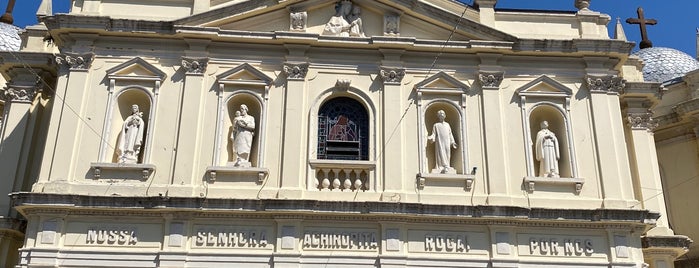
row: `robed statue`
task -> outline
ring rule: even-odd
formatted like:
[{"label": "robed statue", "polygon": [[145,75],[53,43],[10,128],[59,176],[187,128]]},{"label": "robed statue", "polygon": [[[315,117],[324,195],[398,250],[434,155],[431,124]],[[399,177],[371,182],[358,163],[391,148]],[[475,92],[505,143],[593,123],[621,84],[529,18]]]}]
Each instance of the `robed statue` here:
[{"label": "robed statue", "polygon": [[235,114],[233,121],[233,131],[230,138],[233,144],[233,148],[236,158],[232,166],[241,167],[252,167],[249,159],[252,146],[255,127],[255,118],[248,114],[248,106],[243,103]]},{"label": "robed statue", "polygon": [[135,104],[132,107],[132,114],[126,118],[123,125],[118,143],[119,163],[134,164],[138,162],[138,158],[142,147],[145,128],[143,117],[143,113],[139,111],[139,106]]},{"label": "robed statue", "polygon": [[432,134],[428,136],[428,142],[434,143],[435,159],[435,167],[432,171],[432,173],[448,173],[453,174],[457,172],[451,165],[451,150],[457,148],[457,145],[453,136],[449,123],[445,122],[446,114],[442,109],[437,112],[438,121],[433,125]]},{"label": "robed statue", "polygon": [[549,130],[549,125],[547,121],[543,121],[540,125],[541,129],[537,134],[535,144],[536,158],[539,162],[539,177],[551,177],[556,178],[560,177],[559,172],[559,167],[558,163],[560,156],[559,143],[554,133]]},{"label": "robed statue", "polygon": [[365,37],[361,17],[360,19],[361,9],[359,6],[353,6],[352,2],[347,0],[343,0],[336,5],[336,14],[332,16],[325,26],[322,35],[345,37]]}]

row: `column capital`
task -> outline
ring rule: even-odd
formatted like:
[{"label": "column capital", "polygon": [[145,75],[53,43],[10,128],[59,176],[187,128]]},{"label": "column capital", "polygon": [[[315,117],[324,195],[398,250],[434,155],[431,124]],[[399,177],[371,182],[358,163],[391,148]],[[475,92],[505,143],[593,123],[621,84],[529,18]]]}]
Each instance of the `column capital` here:
[{"label": "column capital", "polygon": [[645,130],[652,133],[654,129],[658,127],[659,123],[654,120],[652,116],[652,112],[650,110],[646,112],[627,112],[627,125],[633,130]]},{"label": "column capital", "polygon": [[181,66],[186,70],[186,74],[193,75],[203,75],[205,72],[208,65],[209,58],[205,57],[182,57]]},{"label": "column capital", "polygon": [[306,62],[302,63],[296,63],[286,62],[283,66],[283,71],[286,75],[288,80],[304,80],[306,76],[308,71],[309,63]]},{"label": "column capital", "polygon": [[94,53],[90,52],[88,53],[84,53],[80,54],[76,53],[66,53],[57,55],[55,58],[56,63],[60,66],[69,68],[70,70],[74,70],[85,71],[89,69],[94,59]]},{"label": "column capital", "polygon": [[401,82],[405,75],[405,69],[403,68],[393,68],[380,66],[379,75],[380,75],[384,82],[384,84],[391,85],[400,85]]},{"label": "column capital", "polygon": [[615,75],[602,75],[604,76],[586,75],[585,79],[587,86],[591,93],[622,93],[625,86],[626,81],[619,77]]},{"label": "column capital", "polygon": [[480,71],[478,75],[478,78],[481,85],[484,89],[495,89],[499,88],[504,78],[504,72],[500,71],[495,72],[487,71]]},{"label": "column capital", "polygon": [[36,95],[40,91],[40,87],[36,86],[26,86],[8,85],[8,86],[0,90],[0,99],[6,102],[15,103],[31,103],[34,99]]}]

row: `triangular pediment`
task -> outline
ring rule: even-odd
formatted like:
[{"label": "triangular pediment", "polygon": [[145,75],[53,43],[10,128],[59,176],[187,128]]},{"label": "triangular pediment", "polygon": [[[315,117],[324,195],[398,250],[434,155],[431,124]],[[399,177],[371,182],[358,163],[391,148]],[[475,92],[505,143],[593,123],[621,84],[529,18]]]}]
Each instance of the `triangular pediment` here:
[{"label": "triangular pediment", "polygon": [[519,88],[516,92],[522,96],[536,96],[559,97],[564,97],[572,95],[572,90],[561,83],[545,75],[543,75]]},{"label": "triangular pediment", "polygon": [[449,75],[442,71],[436,74],[429,77],[416,85],[419,91],[430,90],[430,91],[437,90],[454,90],[465,91],[469,89],[469,87],[457,79]]},{"label": "triangular pediment", "polygon": [[161,80],[159,81],[165,80],[166,74],[154,66],[150,64],[141,58],[137,57],[118,65],[106,71],[109,78],[114,79],[127,79],[150,80]]},{"label": "triangular pediment", "polygon": [[259,85],[269,85],[273,79],[257,69],[247,63],[244,63],[217,76],[217,82],[224,84],[236,84]]},{"label": "triangular pediment", "polygon": [[[470,6],[453,1],[445,0],[417,1],[391,0],[352,0],[352,7],[358,7],[364,33],[366,37],[392,37],[413,38],[423,40],[444,40],[451,36],[451,41],[485,40],[492,41],[515,41],[516,37],[479,23],[477,10]],[[336,13],[336,4],[340,1],[316,0],[284,1],[272,0],[221,1],[212,10],[175,21],[175,25],[181,25],[191,30],[195,27],[218,28],[222,30],[268,33],[290,32],[303,35],[328,36],[324,32],[325,26]],[[304,13],[303,27],[299,29],[292,26],[292,14]],[[397,22],[397,33],[387,31],[389,22]],[[455,28],[455,22],[460,23]]]}]

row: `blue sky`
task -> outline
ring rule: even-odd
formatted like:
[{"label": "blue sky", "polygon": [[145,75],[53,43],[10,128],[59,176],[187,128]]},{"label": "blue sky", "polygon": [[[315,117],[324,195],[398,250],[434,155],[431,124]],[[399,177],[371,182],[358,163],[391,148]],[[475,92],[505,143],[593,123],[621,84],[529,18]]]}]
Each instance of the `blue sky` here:
[{"label": "blue sky", "polygon": [[[617,17],[621,18],[622,22],[627,18],[636,17],[636,8],[640,6],[644,8],[647,18],[658,19],[659,25],[649,26],[648,33],[655,46],[673,47],[696,57],[696,30],[699,25],[699,16],[695,16],[699,9],[699,1],[691,0],[591,0],[591,9],[610,15],[612,19],[610,26],[615,22]],[[574,0],[500,0],[496,7],[501,8],[541,9],[546,10],[576,10],[573,6]],[[15,24],[21,27],[35,23],[36,19],[34,14],[41,0],[17,0],[14,12]],[[640,42],[640,31],[637,25],[629,25],[624,23],[624,29],[630,41]],[[54,13],[64,13],[68,11],[70,0],[54,0]],[[8,0],[0,0],[0,8],[4,11]],[[469,3],[474,0],[462,0]]]}]

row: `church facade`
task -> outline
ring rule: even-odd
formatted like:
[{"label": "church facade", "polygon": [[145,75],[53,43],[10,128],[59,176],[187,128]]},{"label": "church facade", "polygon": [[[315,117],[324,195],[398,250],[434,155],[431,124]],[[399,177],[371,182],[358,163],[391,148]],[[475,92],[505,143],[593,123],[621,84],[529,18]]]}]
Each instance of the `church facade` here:
[{"label": "church facade", "polygon": [[0,52],[6,87],[1,91],[3,110],[0,189],[11,198],[3,198],[0,237],[7,267],[211,267],[217,265],[256,267],[645,267],[673,267],[674,260],[686,252],[691,239],[673,233],[668,223],[648,105],[658,102],[661,84],[644,82],[639,59],[630,55],[634,43],[608,37],[609,16],[590,10],[588,1],[575,1],[578,12],[495,10],[496,0],[476,0],[474,6],[446,0],[355,0],[351,1],[189,0],[162,2],[78,0],[67,15],[40,10],[42,24],[27,28],[20,52]]}]

